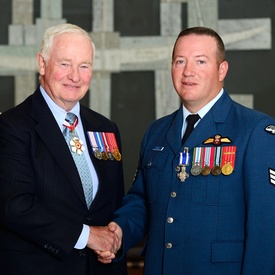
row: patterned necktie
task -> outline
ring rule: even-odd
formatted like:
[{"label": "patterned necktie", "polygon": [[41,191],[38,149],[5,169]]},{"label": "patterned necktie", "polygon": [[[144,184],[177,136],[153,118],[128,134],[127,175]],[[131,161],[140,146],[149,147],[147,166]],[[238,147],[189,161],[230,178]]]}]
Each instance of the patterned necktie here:
[{"label": "patterned necktie", "polygon": [[187,121],[187,127],[185,131],[184,135],[182,139],[182,144],[184,144],[184,143],[187,139],[191,132],[193,131],[195,123],[200,119],[200,116],[197,114],[190,114],[192,115],[188,115],[186,119]]},{"label": "patterned necktie", "polygon": [[72,156],[75,162],[82,184],[86,201],[88,208],[89,208],[92,202],[93,196],[93,187],[91,173],[90,173],[84,153],[81,153],[84,151],[84,147],[82,146],[82,142],[79,138],[74,128],[76,127],[78,120],[77,116],[72,113],[67,113],[64,124],[65,128],[63,134],[72,154]]}]

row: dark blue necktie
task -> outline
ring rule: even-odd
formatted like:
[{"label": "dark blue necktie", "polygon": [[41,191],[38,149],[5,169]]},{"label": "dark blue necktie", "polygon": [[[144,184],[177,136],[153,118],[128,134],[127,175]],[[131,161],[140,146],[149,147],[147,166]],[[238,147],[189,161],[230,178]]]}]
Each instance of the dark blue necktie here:
[{"label": "dark blue necktie", "polygon": [[188,115],[186,119],[187,121],[187,127],[185,131],[184,135],[182,139],[182,143],[183,145],[192,131],[193,131],[195,123],[200,119],[200,116],[197,114],[192,114]]}]

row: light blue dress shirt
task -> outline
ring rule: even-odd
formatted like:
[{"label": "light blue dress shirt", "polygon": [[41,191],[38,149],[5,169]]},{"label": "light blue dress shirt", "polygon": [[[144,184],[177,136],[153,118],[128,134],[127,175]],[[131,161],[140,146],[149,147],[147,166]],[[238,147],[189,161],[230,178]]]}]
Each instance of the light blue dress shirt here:
[{"label": "light blue dress shirt", "polygon": [[[88,149],[87,149],[90,144],[87,144],[80,115],[80,106],[79,102],[69,111],[75,114],[78,118],[78,123],[75,129],[78,135],[79,139],[83,141],[83,145],[85,149],[83,153],[84,153],[86,158],[89,169],[90,170],[93,182],[93,199],[97,193],[98,187],[98,178],[96,172],[89,155]],[[59,106],[51,99],[41,85],[40,90],[42,95],[51,111],[62,133],[64,129],[63,123],[64,123],[67,112]],[[84,224],[81,234],[75,246],[76,249],[83,249],[86,245],[88,241],[89,235],[89,226]]]}]

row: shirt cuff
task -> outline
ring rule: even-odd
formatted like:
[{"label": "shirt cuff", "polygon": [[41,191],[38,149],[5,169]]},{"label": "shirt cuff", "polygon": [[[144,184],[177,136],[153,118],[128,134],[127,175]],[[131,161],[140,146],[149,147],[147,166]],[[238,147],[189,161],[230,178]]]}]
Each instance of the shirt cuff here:
[{"label": "shirt cuff", "polygon": [[81,233],[79,237],[77,242],[74,247],[76,249],[84,249],[86,246],[88,242],[89,234],[90,233],[89,226],[84,224],[83,223],[83,228]]}]

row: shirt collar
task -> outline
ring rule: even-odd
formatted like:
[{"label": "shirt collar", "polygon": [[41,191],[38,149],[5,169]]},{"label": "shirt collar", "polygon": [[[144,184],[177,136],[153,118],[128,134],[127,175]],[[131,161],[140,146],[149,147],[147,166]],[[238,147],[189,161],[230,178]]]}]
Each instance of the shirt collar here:
[{"label": "shirt collar", "polygon": [[[199,114],[200,118],[202,119],[212,107],[218,100],[222,95],[224,91],[224,89],[222,88],[218,95],[202,108],[196,113]],[[192,114],[184,107],[186,106],[182,105],[183,107],[183,120],[185,124],[186,119],[189,114]]]},{"label": "shirt collar", "polygon": [[[42,86],[40,84],[40,90],[42,95],[46,102],[54,117],[57,122],[58,126],[60,127],[61,131],[63,130],[63,126],[62,125],[65,119],[67,112],[62,108],[55,103],[46,92]],[[70,112],[71,112],[78,116],[79,119],[80,117],[80,105],[78,101],[77,103],[72,109]]]}]

